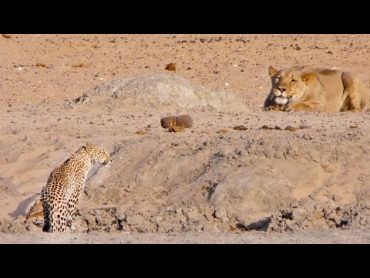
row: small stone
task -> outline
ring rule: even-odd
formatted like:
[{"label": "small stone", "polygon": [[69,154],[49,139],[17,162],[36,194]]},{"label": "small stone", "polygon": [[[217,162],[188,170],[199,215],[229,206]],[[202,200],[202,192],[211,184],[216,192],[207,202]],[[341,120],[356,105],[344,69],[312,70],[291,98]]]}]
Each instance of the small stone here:
[{"label": "small stone", "polygon": [[117,210],[115,214],[115,216],[117,219],[118,220],[122,221],[126,220],[127,217],[123,210]]},{"label": "small stone", "polygon": [[166,65],[165,69],[169,71],[176,71],[176,65],[173,63],[168,63],[170,64]]},{"label": "small stone", "polygon": [[226,133],[229,132],[225,129],[221,129],[216,132],[222,134],[224,133]]},{"label": "small stone", "polygon": [[223,222],[227,222],[228,220],[227,213],[225,208],[221,208],[216,210],[214,216],[215,214],[215,217],[219,219]]},{"label": "small stone", "polygon": [[284,129],[290,131],[292,131],[293,132],[297,130],[298,129],[292,126],[288,126]]},{"label": "small stone", "polygon": [[264,125],[260,128],[262,129],[269,130],[274,129],[266,125]]},{"label": "small stone", "polygon": [[46,65],[42,63],[38,63],[34,66],[39,67],[45,68],[46,66]]},{"label": "small stone", "polygon": [[243,125],[239,125],[237,126],[236,126],[232,129],[237,130],[247,130],[247,128]]}]

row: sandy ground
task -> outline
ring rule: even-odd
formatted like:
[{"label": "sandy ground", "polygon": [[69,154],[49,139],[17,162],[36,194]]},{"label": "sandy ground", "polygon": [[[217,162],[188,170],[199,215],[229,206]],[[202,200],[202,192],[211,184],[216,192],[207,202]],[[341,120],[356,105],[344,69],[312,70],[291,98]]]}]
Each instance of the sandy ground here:
[{"label": "sandy ground", "polygon": [[[370,112],[366,110],[360,113],[306,113],[264,112],[261,108],[271,86],[267,71],[270,64],[278,68],[296,65],[334,67],[356,72],[369,85],[370,35],[13,35],[9,38],[0,37],[0,130],[0,222],[1,242],[74,242],[74,238],[81,242],[265,242],[368,242],[370,226],[370,135]],[[115,154],[110,168],[94,168],[80,203],[80,212],[73,235],[47,236],[40,232],[40,228],[24,220],[24,216],[54,168],[87,141],[103,146]],[[184,132],[172,133],[160,127],[160,117],[187,113],[193,118],[194,126]],[[164,70],[168,63],[176,63],[176,72]],[[236,125],[244,125],[246,130],[233,130]],[[297,127],[295,131],[284,130],[288,126]],[[294,231],[297,236],[292,236],[288,231]]]},{"label": "sandy ground", "polygon": [[262,232],[234,233],[196,233],[192,232],[188,233],[173,234],[153,233],[131,233],[127,232],[117,233],[106,233],[104,234],[95,232],[87,234],[66,234],[62,236],[54,234],[41,234],[37,235],[31,234],[24,235],[14,234],[0,234],[0,243],[3,244],[103,244],[107,243],[112,244],[370,244],[370,233],[365,233],[362,231],[336,231],[331,233],[313,232],[274,234]]}]

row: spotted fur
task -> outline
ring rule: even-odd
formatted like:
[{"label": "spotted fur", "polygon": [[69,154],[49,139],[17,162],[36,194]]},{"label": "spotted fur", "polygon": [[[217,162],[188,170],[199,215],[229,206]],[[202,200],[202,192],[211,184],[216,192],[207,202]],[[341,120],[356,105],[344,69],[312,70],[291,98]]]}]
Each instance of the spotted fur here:
[{"label": "spotted fur", "polygon": [[66,231],[68,222],[73,220],[76,212],[76,208],[79,198],[81,192],[84,188],[87,175],[92,166],[97,163],[104,164],[109,164],[112,160],[111,155],[105,150],[97,146],[90,143],[85,144],[87,145],[81,147],[69,158],[61,165],[52,171],[48,179],[47,183],[43,188],[41,194],[41,199],[43,206],[44,222],[43,231],[48,232],[62,232]]}]

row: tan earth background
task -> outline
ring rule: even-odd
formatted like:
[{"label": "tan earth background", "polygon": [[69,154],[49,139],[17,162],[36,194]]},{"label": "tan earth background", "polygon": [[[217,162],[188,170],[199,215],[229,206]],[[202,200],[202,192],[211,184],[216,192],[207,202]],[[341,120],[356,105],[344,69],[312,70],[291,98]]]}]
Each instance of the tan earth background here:
[{"label": "tan earth background", "polygon": [[[370,113],[368,109],[358,113],[266,112],[261,108],[270,89],[269,66],[281,68],[297,65],[334,68],[356,72],[370,87],[370,35],[226,35],[222,34],[170,35],[12,35],[0,35],[0,243],[7,243],[165,243],[324,243],[370,243]],[[51,171],[86,142],[92,142],[113,152],[113,163],[108,167],[96,167],[92,169],[81,197],[74,230],[59,235],[43,233],[39,225],[25,219],[26,214],[44,186]],[[189,114],[195,124],[181,132],[171,132],[161,127],[160,120],[163,116]],[[164,69],[170,62],[176,64],[175,72]],[[233,129],[242,124],[244,129]]]}]

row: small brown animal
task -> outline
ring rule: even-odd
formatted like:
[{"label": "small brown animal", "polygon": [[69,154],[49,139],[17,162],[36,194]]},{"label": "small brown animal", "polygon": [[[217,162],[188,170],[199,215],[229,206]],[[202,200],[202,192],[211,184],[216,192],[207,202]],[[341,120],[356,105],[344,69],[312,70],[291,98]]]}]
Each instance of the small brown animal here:
[{"label": "small brown animal", "polygon": [[168,131],[171,132],[183,132],[185,130],[184,126],[178,126],[174,125],[174,126],[169,127]]},{"label": "small brown animal", "polygon": [[169,128],[173,126],[182,126],[185,128],[189,128],[193,126],[193,121],[190,115],[180,115],[178,116],[170,116],[162,118],[160,122],[161,122],[162,129],[163,128]]},{"label": "small brown animal", "polygon": [[168,127],[176,125],[176,116],[167,116],[169,117],[165,117],[160,120],[160,121],[162,128],[170,128]]}]

